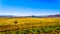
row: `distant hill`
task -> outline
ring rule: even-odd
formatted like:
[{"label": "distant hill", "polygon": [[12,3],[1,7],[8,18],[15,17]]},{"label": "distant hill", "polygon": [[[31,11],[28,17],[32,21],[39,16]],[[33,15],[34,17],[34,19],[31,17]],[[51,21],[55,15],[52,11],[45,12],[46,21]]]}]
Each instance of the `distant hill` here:
[{"label": "distant hill", "polygon": [[35,17],[39,18],[46,17],[60,17],[60,14],[55,14],[57,15],[53,15],[41,16],[33,16],[35,15],[29,16],[19,16],[7,15],[0,15],[0,17],[10,17],[8,18],[15,17],[33,17],[31,18]]},{"label": "distant hill", "polygon": [[60,17],[60,14],[55,14],[57,15],[53,15],[41,16],[33,16],[35,15],[29,16],[25,16],[28,17],[36,17],[40,18],[45,17]]},{"label": "distant hill", "polygon": [[57,15],[50,15],[46,17],[60,17],[60,14],[55,14]]},{"label": "distant hill", "polygon": [[16,16],[10,15],[0,15],[0,17],[14,17]]}]

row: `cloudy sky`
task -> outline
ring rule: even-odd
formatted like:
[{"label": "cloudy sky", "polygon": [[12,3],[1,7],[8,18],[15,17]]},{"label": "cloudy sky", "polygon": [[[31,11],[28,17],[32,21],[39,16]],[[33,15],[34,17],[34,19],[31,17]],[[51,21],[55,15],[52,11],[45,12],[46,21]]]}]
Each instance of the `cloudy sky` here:
[{"label": "cloudy sky", "polygon": [[0,0],[0,15],[14,15],[19,16],[32,15],[47,15],[56,14],[60,14],[60,0]]}]

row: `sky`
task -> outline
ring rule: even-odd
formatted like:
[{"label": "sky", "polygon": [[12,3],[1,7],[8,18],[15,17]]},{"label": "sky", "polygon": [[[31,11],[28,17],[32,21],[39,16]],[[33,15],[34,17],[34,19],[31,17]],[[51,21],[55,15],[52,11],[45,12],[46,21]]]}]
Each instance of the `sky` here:
[{"label": "sky", "polygon": [[0,15],[10,15],[23,16],[36,15],[47,15],[60,14],[60,0],[0,0]]}]

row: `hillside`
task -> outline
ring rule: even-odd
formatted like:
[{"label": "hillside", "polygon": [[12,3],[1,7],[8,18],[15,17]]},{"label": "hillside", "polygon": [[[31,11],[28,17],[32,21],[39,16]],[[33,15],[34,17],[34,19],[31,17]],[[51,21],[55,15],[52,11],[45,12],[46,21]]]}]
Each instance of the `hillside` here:
[{"label": "hillside", "polygon": [[42,16],[44,15],[40,16],[37,16],[33,15],[29,16],[19,16],[7,15],[0,15],[0,17],[3,17],[1,18],[6,17],[10,17],[8,18],[15,17],[36,17],[40,18],[47,17],[60,17],[60,14],[55,14],[57,15],[50,15]]}]

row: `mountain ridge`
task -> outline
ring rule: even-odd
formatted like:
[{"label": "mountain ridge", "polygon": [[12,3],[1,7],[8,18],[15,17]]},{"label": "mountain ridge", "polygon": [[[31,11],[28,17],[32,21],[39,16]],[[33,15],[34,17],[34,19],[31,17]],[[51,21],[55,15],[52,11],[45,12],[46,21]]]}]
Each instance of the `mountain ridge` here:
[{"label": "mountain ridge", "polygon": [[34,15],[28,16],[20,16],[8,15],[0,15],[0,17],[60,17],[60,14],[56,14],[54,15],[50,15],[42,16],[44,15],[40,16],[36,16]]}]

